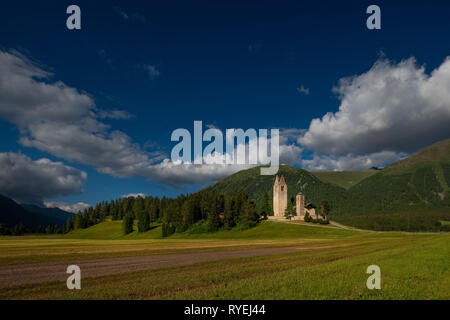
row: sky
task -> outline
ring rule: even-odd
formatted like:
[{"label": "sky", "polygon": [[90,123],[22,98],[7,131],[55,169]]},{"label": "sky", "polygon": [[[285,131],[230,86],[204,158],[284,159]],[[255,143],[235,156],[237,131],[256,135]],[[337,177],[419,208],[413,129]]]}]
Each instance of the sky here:
[{"label": "sky", "polygon": [[[448,37],[450,4],[446,1],[307,1],[29,1],[15,0],[2,3],[0,16],[0,192],[20,202],[39,203],[75,211],[85,206],[131,194],[140,194],[170,197],[190,192],[239,170],[235,167],[176,165],[168,160],[176,142],[171,142],[171,133],[178,128],[185,128],[192,132],[195,120],[202,121],[204,128],[280,129],[280,162],[311,170],[362,170],[375,166],[382,167],[450,136],[450,42]],[[81,30],[68,30],[66,8],[73,3],[81,8]],[[366,8],[374,3],[381,8],[381,30],[368,30]]]}]

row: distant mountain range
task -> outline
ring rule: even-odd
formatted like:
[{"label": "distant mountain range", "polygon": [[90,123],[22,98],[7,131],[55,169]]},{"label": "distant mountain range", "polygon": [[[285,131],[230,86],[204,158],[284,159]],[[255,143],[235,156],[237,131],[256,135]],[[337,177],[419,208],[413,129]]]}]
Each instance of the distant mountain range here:
[{"label": "distant mountain range", "polygon": [[7,197],[0,195],[0,223],[5,225],[6,227],[10,228],[21,223],[26,227],[33,229],[40,225],[42,226],[55,225],[62,226],[73,214],[62,210],[58,208],[45,208],[29,204],[19,204]]}]

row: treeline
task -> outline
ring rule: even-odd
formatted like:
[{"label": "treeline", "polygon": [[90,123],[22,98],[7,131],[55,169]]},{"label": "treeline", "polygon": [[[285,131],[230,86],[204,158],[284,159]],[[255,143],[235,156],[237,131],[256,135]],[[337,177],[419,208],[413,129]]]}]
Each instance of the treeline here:
[{"label": "treeline", "polygon": [[181,196],[169,202],[163,213],[162,220],[162,234],[164,237],[179,232],[183,232],[187,230],[192,226],[200,221],[206,222],[208,232],[214,232],[222,229],[229,230],[239,225],[243,228],[249,228],[255,226],[258,222],[261,216],[267,216],[268,211],[258,210],[254,201],[243,191],[236,192],[231,195],[218,192],[219,191],[211,191],[192,194],[188,196]]},{"label": "treeline", "polygon": [[0,235],[13,236],[21,236],[25,234],[61,234],[64,232],[64,228],[61,228],[57,225],[50,225],[44,226],[40,225],[35,228],[28,228],[21,224],[16,225],[10,228],[9,228],[2,224],[0,224]]},{"label": "treeline", "polygon": [[420,232],[450,232],[450,212],[441,211],[435,212],[422,210],[424,211],[410,212],[399,212],[392,214],[373,214],[358,216],[346,216],[336,217],[336,220],[341,223],[362,229],[381,231],[397,231]]},{"label": "treeline", "polygon": [[137,232],[148,232],[152,223],[162,224],[162,235],[165,237],[177,232],[183,232],[200,221],[206,222],[209,233],[223,229],[229,230],[238,225],[244,228],[249,228],[257,224],[261,216],[266,217],[271,211],[269,199],[266,195],[266,205],[258,209],[254,201],[250,199],[247,193],[243,191],[238,191],[230,195],[214,191],[208,192],[204,191],[188,195],[181,195],[175,198],[145,196],[147,197],[131,197],[119,199],[108,202],[102,202],[77,214],[62,227],[62,232],[66,233],[72,230],[87,228],[103,221],[109,216],[114,220],[122,220],[124,235],[133,232],[135,223],[137,220]]}]

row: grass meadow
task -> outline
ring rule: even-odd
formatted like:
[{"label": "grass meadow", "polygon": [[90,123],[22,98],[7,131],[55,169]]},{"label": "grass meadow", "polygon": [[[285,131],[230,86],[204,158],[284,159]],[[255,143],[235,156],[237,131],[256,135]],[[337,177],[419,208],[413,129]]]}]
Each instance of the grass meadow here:
[{"label": "grass meadow", "polygon": [[[214,261],[148,271],[131,272],[82,280],[82,290],[70,291],[62,281],[0,288],[0,299],[450,299],[450,234],[436,234],[372,232],[316,227],[278,222],[265,222],[250,230],[221,231],[213,234],[183,234],[161,239],[158,225],[146,234],[134,233],[124,237],[120,233],[120,222],[109,221],[88,229],[76,231],[65,236],[19,237],[5,237],[0,239],[0,265],[9,264],[154,254],[226,250],[269,247],[296,247],[304,250],[294,253]],[[378,265],[381,269],[381,290],[367,290],[366,285],[367,276],[366,270],[369,265]]]}]

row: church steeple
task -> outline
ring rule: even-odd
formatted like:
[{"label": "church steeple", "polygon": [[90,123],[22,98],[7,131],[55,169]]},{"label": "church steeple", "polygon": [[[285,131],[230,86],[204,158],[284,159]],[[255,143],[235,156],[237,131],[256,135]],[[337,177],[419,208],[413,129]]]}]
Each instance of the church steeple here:
[{"label": "church steeple", "polygon": [[273,206],[274,216],[278,216],[279,217],[284,216],[285,211],[287,206],[287,185],[284,176],[280,177],[276,176],[273,188]]}]

